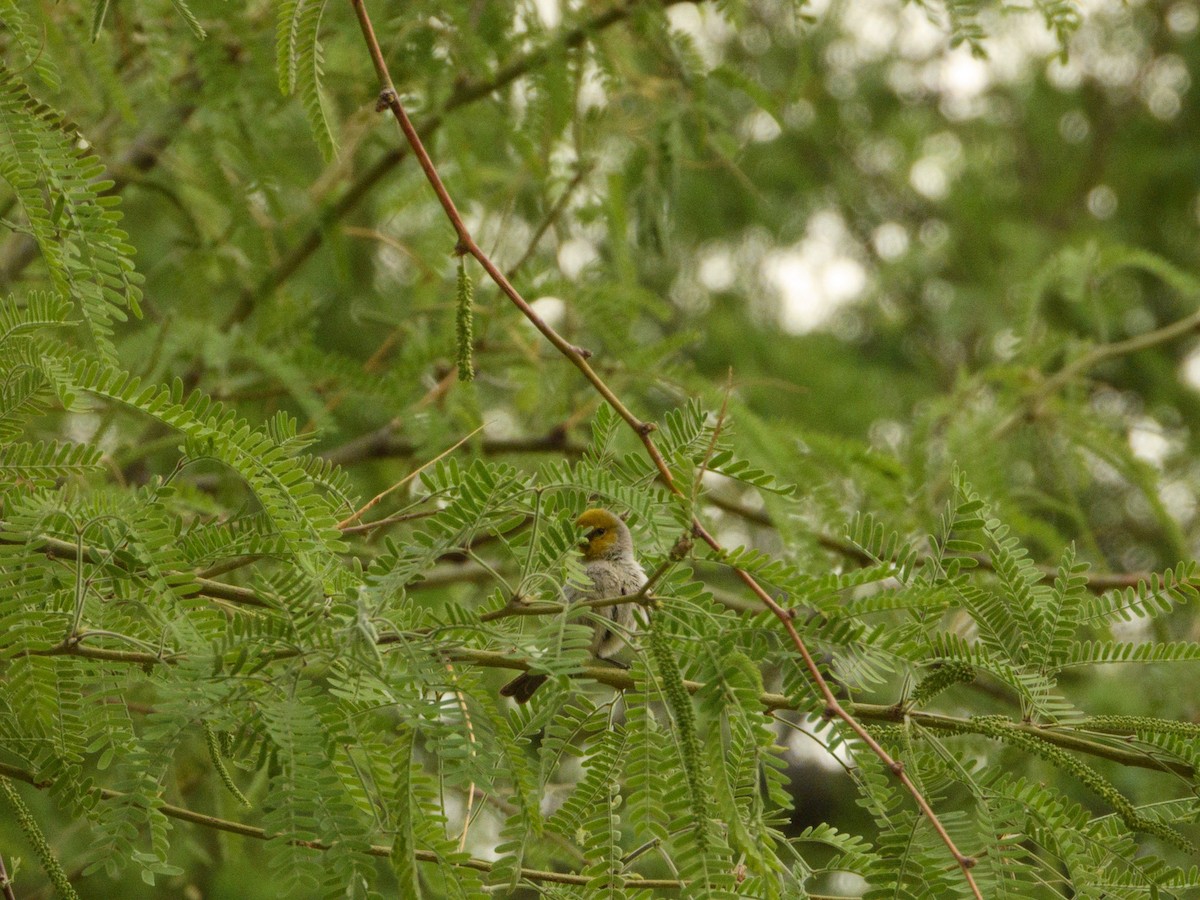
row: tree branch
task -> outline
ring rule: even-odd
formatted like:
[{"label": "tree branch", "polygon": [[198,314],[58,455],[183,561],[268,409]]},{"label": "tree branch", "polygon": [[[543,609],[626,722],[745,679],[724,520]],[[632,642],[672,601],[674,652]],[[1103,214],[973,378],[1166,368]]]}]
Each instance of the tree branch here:
[{"label": "tree branch", "polygon": [[[1073,726],[1050,726],[1011,721],[1000,727],[1031,736],[1048,744],[1128,766],[1175,774],[1190,779],[1196,775],[1196,769],[1185,761],[1162,759],[1081,736]],[[995,738],[995,719],[983,726],[971,718],[960,718],[933,712],[910,710],[900,705],[886,705],[846,702],[843,707],[858,719],[874,722],[916,726],[947,734],[972,734]],[[32,656],[73,656],[112,663],[137,666],[172,665],[183,659],[180,655],[161,656],[156,654],[89,647],[75,641],[28,653]],[[532,667],[527,659],[495,651],[455,647],[441,654],[448,660],[486,668],[527,671]],[[637,681],[629,671],[612,666],[585,666],[569,676],[592,681],[623,691],[639,689]],[[784,710],[802,712],[808,711],[786,695],[765,691],[757,698],[767,713]],[[376,642],[382,647],[410,642],[414,635],[384,635]],[[1107,725],[1102,732],[1123,739],[1136,736],[1132,730]],[[705,687],[705,683],[685,680],[683,684],[689,693],[697,693]],[[290,651],[276,657],[292,659],[300,654]],[[1080,728],[1087,731],[1100,731],[1085,723]],[[625,598],[608,598],[607,604],[619,602]]]},{"label": "tree branch", "polygon": [[[1116,762],[1122,765],[1170,773],[1190,778],[1195,775],[1194,766],[1179,760],[1161,760],[1146,754],[1089,739],[1075,732],[1073,726],[1046,726],[1023,722],[1010,721],[1005,727],[1031,736],[1048,744]],[[846,702],[845,707],[857,718],[867,721],[899,725],[910,724],[941,733],[989,736],[993,728],[981,726],[970,718],[960,718],[933,712],[908,710],[901,706]],[[452,660],[482,667],[526,671],[530,669],[529,661],[497,652],[462,648],[447,652]],[[571,676],[598,682],[619,690],[634,690],[640,688],[633,674],[626,670],[607,666],[588,666]],[[780,693],[764,692],[758,696],[765,712],[806,711],[790,698]],[[690,694],[705,689],[705,683],[685,680],[683,684]],[[1134,735],[1132,731],[1113,729],[1111,733],[1122,738]]]},{"label": "tree branch", "polygon": [[[1133,587],[1150,581],[1153,573],[1148,572],[1116,572],[1112,573],[1090,572],[1085,575],[1087,591],[1100,595],[1109,590]],[[813,536],[816,543],[825,549],[861,565],[872,565],[882,561],[871,556],[847,539],[828,534],[817,533]],[[704,496],[703,501],[728,513],[763,527],[774,527],[774,521],[766,511],[755,509],[715,494]],[[949,553],[943,559],[971,558],[981,570],[995,571],[992,560],[984,554],[971,554],[967,556]],[[1046,565],[1037,565],[1043,583],[1052,584],[1057,576],[1057,567]],[[927,564],[927,557],[920,557],[917,565]],[[1199,589],[1200,582],[1186,582]]]},{"label": "tree branch", "polygon": [[[272,838],[264,829],[204,814],[170,804],[160,804],[155,807],[156,811],[174,819],[257,840],[266,841]],[[573,885],[588,885],[593,879],[589,876],[525,868],[519,870],[522,878],[537,882]],[[415,857],[418,861],[443,865],[451,865],[486,873],[493,871],[493,863],[473,857],[459,862],[451,862],[433,851],[416,850]],[[623,880],[625,889],[651,890],[681,889],[686,886],[684,882],[667,879],[644,879],[634,876],[613,876]],[[39,779],[31,772],[0,762],[0,775],[21,781],[41,790],[51,787],[52,783]],[[291,845],[318,851],[328,851],[332,845],[318,840],[290,840]],[[127,797],[126,793],[106,788],[94,788],[90,791],[104,801],[117,800]],[[365,851],[368,855],[385,858],[392,857],[392,847],[379,845],[369,845]]]},{"label": "tree branch", "polygon": [[[421,449],[411,441],[396,436],[394,427],[389,424],[320,454],[323,459],[341,466],[351,465],[359,462],[396,457],[411,457]],[[484,438],[480,444],[481,451],[487,455],[534,453],[553,453],[571,456],[580,456],[584,451],[584,445],[572,442],[564,429],[556,428],[542,436],[515,438]]]},{"label": "tree branch", "polygon": [[3,856],[0,854],[0,890],[3,894],[4,900],[16,900],[16,898],[10,878],[3,861]]}]

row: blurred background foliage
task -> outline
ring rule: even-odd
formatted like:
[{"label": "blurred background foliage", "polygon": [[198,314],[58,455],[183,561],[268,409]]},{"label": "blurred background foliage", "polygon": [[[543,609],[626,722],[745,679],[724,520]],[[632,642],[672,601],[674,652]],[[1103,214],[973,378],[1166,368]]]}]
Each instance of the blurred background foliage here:
[{"label": "blurred background foliage", "polygon": [[[604,4],[372,2],[376,29],[399,90],[475,236],[546,319],[583,348],[623,400],[652,420],[696,397],[714,411],[728,398],[728,427],[741,453],[800,492],[789,499],[712,476],[702,514],[726,545],[755,545],[812,572],[852,565],[839,536],[854,512],[872,512],[906,535],[928,534],[952,491],[955,465],[1044,565],[1072,542],[1099,573],[1146,573],[1192,558],[1198,540],[1200,355],[1190,323],[1200,299],[1200,131],[1193,82],[1200,63],[1200,6],[1190,1],[1013,5],[901,3],[897,0]],[[360,496],[369,498],[482,425],[460,454],[504,458],[520,468],[579,452],[598,404],[594,393],[472,266],[476,278],[475,383],[454,381],[454,236],[391,120],[374,112],[377,85],[348,4],[328,4],[319,15],[320,54],[290,69],[278,46],[276,3],[191,2],[201,39],[167,0],[122,4],[0,2],[5,66],[75,124],[113,176],[143,284],[142,316],[116,326],[120,364],[154,383],[181,377],[259,423],[284,410],[318,436],[316,450],[345,465]],[[173,469],[177,443],[126,410],[46,416],[30,437],[102,438],[114,480],[134,485]],[[1144,668],[1136,692],[1100,673],[1073,686],[1082,707],[1194,720],[1195,694],[1183,669]],[[788,752],[800,822],[863,827],[850,782],[801,739]],[[241,842],[198,832],[186,853],[196,896],[259,896]],[[5,292],[48,286],[47,275],[6,200],[0,283]],[[212,476],[189,496],[198,513],[238,510],[241,489]],[[1197,638],[1194,609],[1154,621],[1159,638]],[[462,599],[477,589],[448,562],[446,594]],[[1128,771],[1120,787],[1151,797],[1150,774]],[[736,581],[716,568],[703,574],[714,589],[734,593]],[[129,880],[121,896],[165,896]],[[877,700],[898,700],[900,685],[887,686]]]}]

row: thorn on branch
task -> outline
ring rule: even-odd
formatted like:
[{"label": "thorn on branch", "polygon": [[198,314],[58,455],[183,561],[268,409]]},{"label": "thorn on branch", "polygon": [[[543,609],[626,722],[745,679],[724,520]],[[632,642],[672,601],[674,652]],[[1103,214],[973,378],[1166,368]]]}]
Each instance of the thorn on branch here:
[{"label": "thorn on branch", "polygon": [[656,424],[652,422],[641,422],[637,427],[637,431],[642,436],[646,436],[657,430]]},{"label": "thorn on branch", "polygon": [[384,88],[380,93],[375,106],[375,112],[382,112],[391,108],[395,104],[399,104],[399,99],[394,89],[388,88]]},{"label": "thorn on branch", "polygon": [[822,718],[828,721],[837,717],[838,713],[836,707],[831,704],[825,707],[822,712]]},{"label": "thorn on branch", "polygon": [[971,856],[964,856],[959,859],[960,866],[964,869],[970,869],[975,867],[978,862],[978,858]]},{"label": "thorn on branch", "polygon": [[904,773],[905,767],[903,762],[899,760],[894,760],[890,763],[889,768],[892,773],[898,777]]},{"label": "thorn on branch", "polygon": [[693,543],[690,535],[686,534],[675,543],[670,552],[669,556],[672,560],[677,562],[685,558],[692,549]]},{"label": "thorn on branch", "polygon": [[453,252],[456,257],[462,257],[471,253],[470,248],[464,240],[460,237],[456,244]]},{"label": "thorn on branch", "polygon": [[593,355],[592,351],[586,348],[578,346],[572,346],[572,350],[584,360],[590,359]]}]

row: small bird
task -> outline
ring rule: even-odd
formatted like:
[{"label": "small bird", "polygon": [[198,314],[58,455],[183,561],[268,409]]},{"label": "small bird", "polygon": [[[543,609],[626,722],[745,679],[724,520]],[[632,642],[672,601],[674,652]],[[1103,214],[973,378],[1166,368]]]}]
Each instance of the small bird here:
[{"label": "small bird", "polygon": [[[576,525],[585,529],[585,541],[581,546],[585,571],[591,583],[590,587],[580,588],[568,585],[565,591],[567,602],[590,599],[612,598],[637,593],[647,581],[647,577],[634,556],[631,532],[623,521],[613,513],[604,509],[594,508],[586,511],[576,520]],[[624,642],[621,632],[634,627],[634,612],[628,603],[601,608],[599,612],[622,629],[614,629],[601,622],[596,625],[591,651],[598,658],[607,659],[619,650]],[[548,675],[525,672],[507,683],[500,690],[500,695],[514,698],[519,703],[527,703],[537,689],[548,679]]]}]

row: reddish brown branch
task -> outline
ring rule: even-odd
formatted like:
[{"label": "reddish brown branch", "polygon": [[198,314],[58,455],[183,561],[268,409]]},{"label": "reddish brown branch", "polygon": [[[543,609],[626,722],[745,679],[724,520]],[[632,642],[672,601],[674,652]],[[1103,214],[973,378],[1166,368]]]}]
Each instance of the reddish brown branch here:
[{"label": "reddish brown branch", "polygon": [[[665,461],[650,437],[656,426],[637,417],[616,395],[588,363],[592,351],[572,345],[539,315],[475,241],[467,228],[425,148],[417,131],[389,81],[380,94],[379,105],[392,111],[458,237],[456,252],[473,256],[497,286],[548,341],[576,367],[625,422],[637,433],[669,488],[677,490]],[[352,5],[360,11],[360,18],[367,16],[361,0],[351,0]],[[373,40],[373,33],[364,32],[368,41]]]},{"label": "reddish brown branch", "polygon": [[[391,110],[458,237],[456,252],[473,256],[497,286],[546,339],[570,361],[639,437],[659,473],[660,479],[676,496],[683,494],[653,439],[654,424],[642,420],[623,403],[588,363],[590,352],[571,344],[539,316],[473,239],[394,89],[363,0],[351,0],[378,75],[381,88],[377,108]],[[791,614],[777,603],[748,572],[736,568],[735,573],[782,623],[826,704],[828,714],[845,722],[900,781],[910,793],[956,860],[975,896],[983,900],[971,871],[977,860],[960,851],[921,792],[904,770],[902,764],[891,756],[838,701],[793,623]],[[692,531],[719,554],[724,549],[698,519],[693,518]]]},{"label": "reddish brown branch", "polygon": [[[350,213],[390,171],[407,156],[406,148],[402,146],[391,149],[358,178],[337,201],[322,212],[313,226],[285,257],[269,270],[255,286],[244,291],[224,323],[226,329],[247,317],[259,302],[286,281],[316,252],[335,223]],[[504,65],[491,77],[484,80],[460,83],[439,111],[418,123],[418,131],[428,137],[441,127],[449,113],[491,95],[544,64],[562,51],[580,46],[590,35],[603,30],[628,17],[634,8],[634,2],[623,2],[596,14],[547,44],[516,58]]]}]

